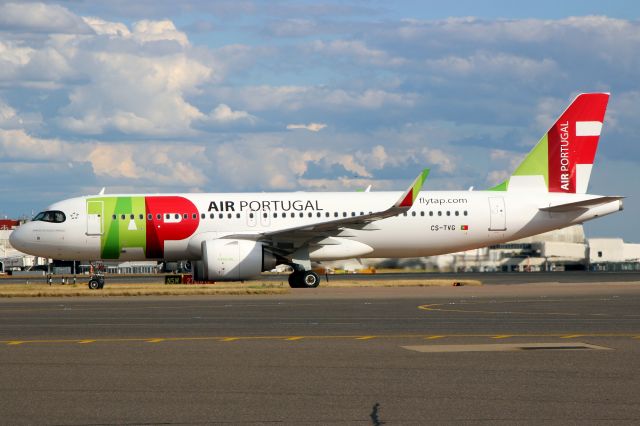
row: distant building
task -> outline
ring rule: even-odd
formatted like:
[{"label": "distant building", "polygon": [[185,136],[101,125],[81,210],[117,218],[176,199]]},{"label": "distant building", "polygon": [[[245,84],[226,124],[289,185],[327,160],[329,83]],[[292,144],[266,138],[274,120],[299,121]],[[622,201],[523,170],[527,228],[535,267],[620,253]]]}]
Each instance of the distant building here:
[{"label": "distant building", "polygon": [[0,219],[0,231],[5,231],[12,230],[16,228],[20,225],[20,221],[18,220],[4,219]]},{"label": "distant building", "polygon": [[596,271],[640,271],[640,244],[634,244],[626,243],[620,238],[593,238],[588,240],[590,269]]}]

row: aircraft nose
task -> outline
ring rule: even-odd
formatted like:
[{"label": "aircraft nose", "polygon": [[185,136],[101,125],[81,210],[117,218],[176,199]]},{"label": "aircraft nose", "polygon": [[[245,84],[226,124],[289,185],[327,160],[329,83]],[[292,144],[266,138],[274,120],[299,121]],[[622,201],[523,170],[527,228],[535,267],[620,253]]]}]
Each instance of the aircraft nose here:
[{"label": "aircraft nose", "polygon": [[9,241],[12,247],[17,250],[22,252],[26,252],[27,248],[26,234],[26,224],[25,224],[12,231],[9,237]]}]

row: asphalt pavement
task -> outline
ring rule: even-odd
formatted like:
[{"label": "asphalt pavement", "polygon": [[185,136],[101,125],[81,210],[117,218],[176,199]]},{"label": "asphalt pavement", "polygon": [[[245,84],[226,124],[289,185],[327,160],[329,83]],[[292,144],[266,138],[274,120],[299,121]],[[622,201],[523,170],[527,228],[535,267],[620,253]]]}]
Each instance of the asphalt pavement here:
[{"label": "asphalt pavement", "polygon": [[639,423],[640,414],[640,283],[610,280],[606,282],[521,284],[517,286],[487,285],[481,287],[403,288],[296,289],[287,295],[259,296],[8,299],[0,302],[0,424],[373,424],[576,424]]}]

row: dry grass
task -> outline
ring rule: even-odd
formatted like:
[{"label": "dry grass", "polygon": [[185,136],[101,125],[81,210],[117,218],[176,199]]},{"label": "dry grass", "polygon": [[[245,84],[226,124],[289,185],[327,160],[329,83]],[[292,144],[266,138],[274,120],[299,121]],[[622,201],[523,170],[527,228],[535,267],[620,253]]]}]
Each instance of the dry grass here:
[{"label": "dry grass", "polygon": [[[289,293],[290,289],[286,281],[268,281],[226,282],[202,285],[167,285],[159,283],[124,283],[110,284],[108,282],[103,290],[90,290],[84,282],[76,284],[55,284],[51,286],[44,284],[1,284],[0,289],[0,298],[23,297],[64,297],[87,296],[99,297],[120,296],[162,296],[191,295],[251,295],[284,294]],[[475,280],[446,280],[440,279],[418,280],[338,280],[320,283],[322,288],[389,287],[416,287],[439,286],[452,286],[456,283],[465,286],[479,286],[482,282]]]},{"label": "dry grass", "polygon": [[289,292],[289,287],[276,283],[248,282],[244,283],[223,283],[212,285],[170,285],[151,283],[130,283],[106,284],[102,290],[90,290],[86,283],[70,284],[65,285],[57,284],[50,286],[46,284],[3,284],[0,288],[0,297],[64,297],[87,296],[99,297],[120,296],[160,296],[191,295],[240,295],[263,294],[281,294]]}]

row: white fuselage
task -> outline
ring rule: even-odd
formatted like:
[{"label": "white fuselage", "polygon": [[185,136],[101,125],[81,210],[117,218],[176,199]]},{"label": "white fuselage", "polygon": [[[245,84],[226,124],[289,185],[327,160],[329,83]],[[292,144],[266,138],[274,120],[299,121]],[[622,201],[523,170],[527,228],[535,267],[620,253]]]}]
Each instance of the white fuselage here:
[{"label": "white fuselage", "polygon": [[[66,219],[60,223],[37,221],[28,222],[12,233],[11,242],[18,250],[38,256],[64,260],[90,260],[109,259],[132,260],[197,260],[201,258],[201,241],[233,235],[266,233],[384,210],[398,199],[400,192],[318,193],[298,192],[294,193],[235,193],[147,195],[106,195],[73,198],[51,205],[48,210],[64,212]],[[614,201],[594,207],[568,212],[547,212],[538,210],[552,205],[592,199],[593,195],[538,192],[532,193],[489,191],[421,191],[408,213],[372,222],[363,227],[347,227],[323,239],[317,237],[309,242],[309,258],[316,261],[362,257],[417,257],[456,252],[512,240],[568,226],[621,210],[622,201]],[[188,200],[189,208],[171,204],[170,198]],[[165,197],[164,204],[150,201]],[[159,241],[152,231],[162,236]]]}]

